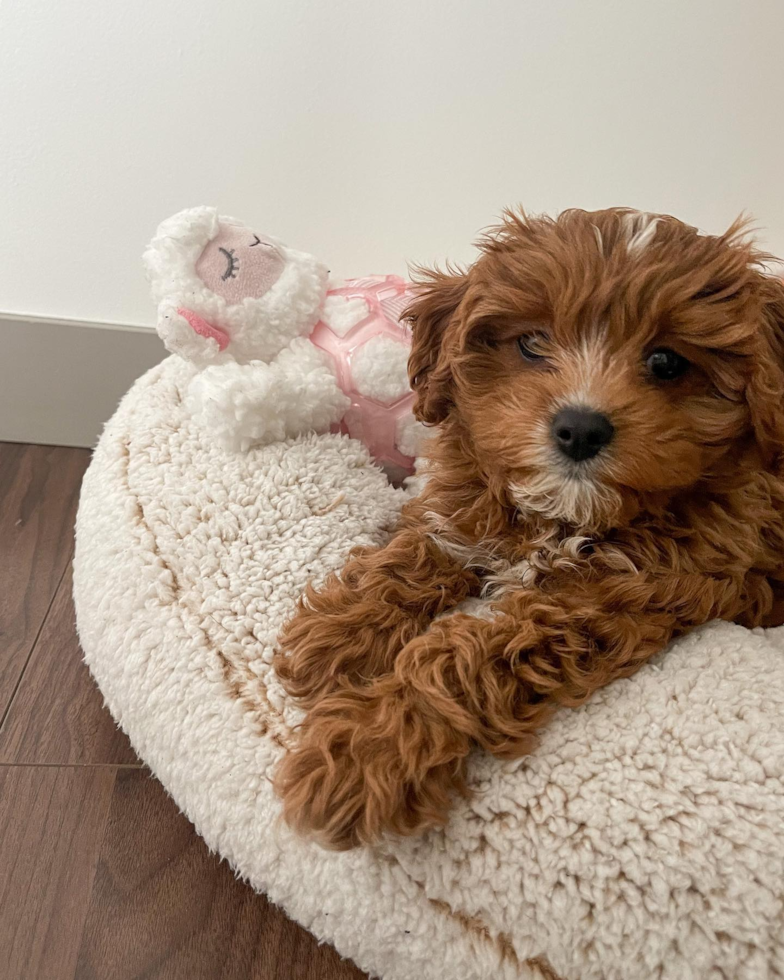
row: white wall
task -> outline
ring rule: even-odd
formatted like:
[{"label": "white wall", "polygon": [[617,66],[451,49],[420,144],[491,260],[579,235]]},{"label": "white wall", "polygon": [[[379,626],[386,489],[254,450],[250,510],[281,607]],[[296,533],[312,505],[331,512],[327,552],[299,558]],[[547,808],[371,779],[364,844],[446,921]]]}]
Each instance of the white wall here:
[{"label": "white wall", "polygon": [[623,204],[671,212],[716,232],[744,208],[757,215],[770,246],[784,254],[784,1],[775,0],[274,0],[0,0],[0,311],[144,324],[153,322],[138,256],[158,221],[184,206],[210,202],[326,259],[342,274],[405,270],[406,259],[468,258],[472,236],[507,204],[522,202],[535,211]]}]

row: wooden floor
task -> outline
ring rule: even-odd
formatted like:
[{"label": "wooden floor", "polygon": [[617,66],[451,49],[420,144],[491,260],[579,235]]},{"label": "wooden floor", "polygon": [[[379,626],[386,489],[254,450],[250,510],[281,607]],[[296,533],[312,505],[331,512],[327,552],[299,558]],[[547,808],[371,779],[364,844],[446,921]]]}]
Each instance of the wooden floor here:
[{"label": "wooden floor", "polygon": [[213,980],[360,980],[366,975],[314,939],[247,886],[237,881],[227,865],[212,855],[158,783],[139,762],[124,735],[116,729],[83,663],[75,633],[71,589],[73,527],[81,478],[90,458],[87,450],[0,444],[0,980]]}]

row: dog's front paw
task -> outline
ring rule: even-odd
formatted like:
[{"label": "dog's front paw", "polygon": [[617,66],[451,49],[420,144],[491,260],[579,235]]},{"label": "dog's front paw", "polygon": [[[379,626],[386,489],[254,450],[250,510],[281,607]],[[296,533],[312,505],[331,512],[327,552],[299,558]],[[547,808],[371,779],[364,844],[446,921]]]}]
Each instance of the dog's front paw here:
[{"label": "dog's front paw", "polygon": [[341,695],[332,695],[306,721],[300,743],[283,759],[276,776],[276,788],[283,801],[284,820],[297,832],[318,839],[324,846],[341,850],[378,841],[385,833],[406,837],[445,822],[454,790],[463,791],[463,750],[457,756],[436,733],[429,732],[424,717],[412,717],[403,704],[393,706],[377,702],[360,709],[347,691],[342,712],[338,706]]},{"label": "dog's front paw", "polygon": [[333,756],[334,748],[309,740],[291,751],[280,764],[276,777],[276,788],[283,801],[283,815],[287,824],[298,833],[315,838],[325,846],[337,850],[345,850],[355,847],[366,839],[369,813],[367,789],[362,768],[344,751]]}]

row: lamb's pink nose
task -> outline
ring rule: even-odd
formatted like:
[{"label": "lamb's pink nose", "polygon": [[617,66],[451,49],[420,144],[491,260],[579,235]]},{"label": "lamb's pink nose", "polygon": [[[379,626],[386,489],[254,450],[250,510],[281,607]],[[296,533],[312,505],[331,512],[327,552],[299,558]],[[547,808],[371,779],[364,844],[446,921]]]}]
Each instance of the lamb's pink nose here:
[{"label": "lamb's pink nose", "polygon": [[224,330],[211,324],[194,312],[180,307],[177,311],[179,315],[183,317],[197,334],[203,337],[215,340],[218,345],[220,351],[225,350],[229,343],[230,337]]}]

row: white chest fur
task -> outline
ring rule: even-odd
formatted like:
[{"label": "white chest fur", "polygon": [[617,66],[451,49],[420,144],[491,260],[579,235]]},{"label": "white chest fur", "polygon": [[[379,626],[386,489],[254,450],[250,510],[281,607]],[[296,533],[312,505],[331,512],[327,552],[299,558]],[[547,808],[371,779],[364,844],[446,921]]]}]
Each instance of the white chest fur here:
[{"label": "white chest fur", "polygon": [[438,515],[432,513],[427,515],[433,528],[430,537],[441,549],[463,565],[478,572],[483,581],[482,598],[494,598],[512,591],[532,588],[540,582],[542,577],[557,569],[577,569],[585,559],[592,543],[591,539],[583,535],[575,535],[556,525],[552,526],[531,541],[523,557],[513,560],[503,555],[501,542],[489,540],[466,544],[455,541],[449,534],[450,529],[447,521]]}]

